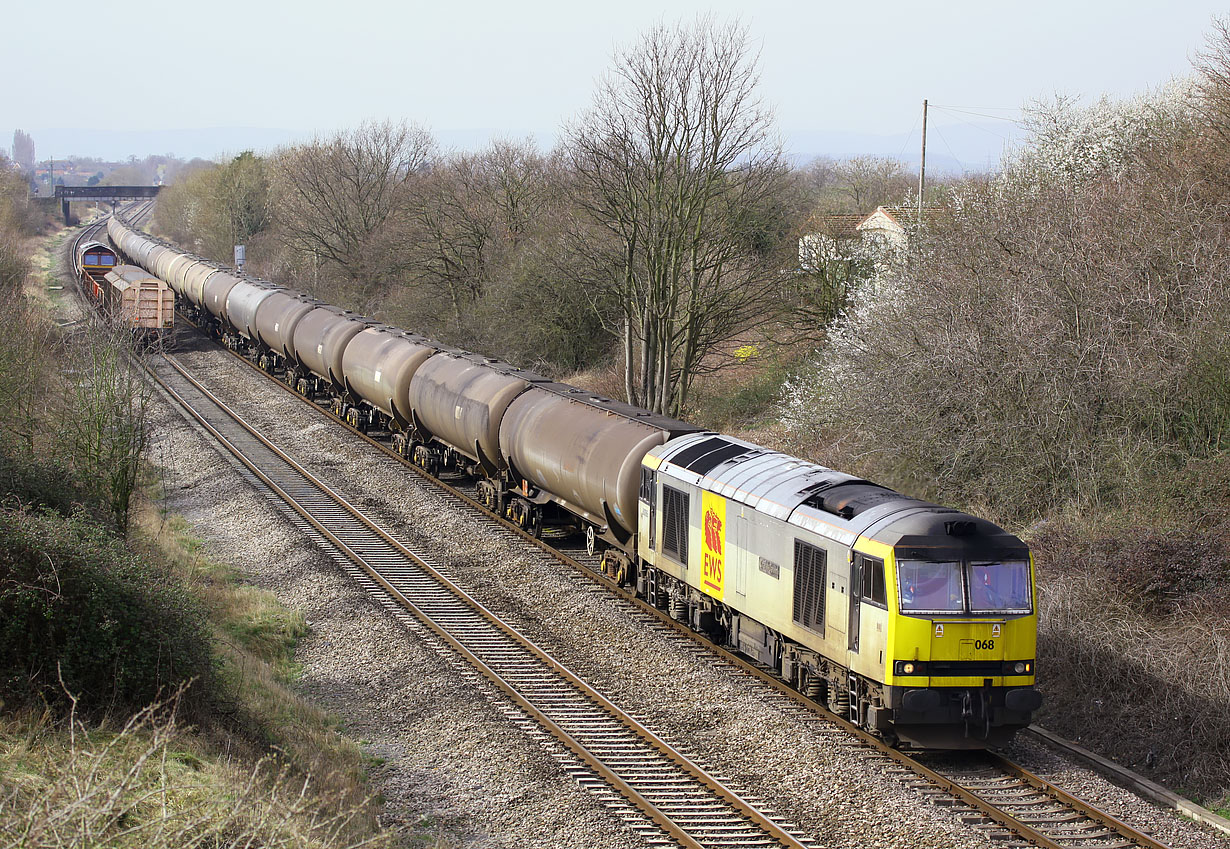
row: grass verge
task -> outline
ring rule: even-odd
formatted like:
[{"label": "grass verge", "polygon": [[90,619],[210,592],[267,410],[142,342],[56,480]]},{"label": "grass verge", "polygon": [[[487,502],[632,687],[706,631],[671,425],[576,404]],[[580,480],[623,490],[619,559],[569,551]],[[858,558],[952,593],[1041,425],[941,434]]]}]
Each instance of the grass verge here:
[{"label": "grass verge", "polygon": [[92,846],[149,849],[216,846],[313,847],[336,849],[364,846],[451,847],[456,841],[438,831],[397,832],[380,825],[381,800],[371,794],[366,770],[371,761],[342,733],[338,719],[296,695],[292,685],[299,672],[293,649],[310,630],[300,613],[282,607],[272,595],[243,582],[233,569],[209,559],[183,519],[162,513],[150,485],[135,506],[129,545],[142,557],[157,561],[196,595],[208,613],[215,669],[203,707],[193,707],[191,727],[182,718],[180,691],[134,714],[87,718],[76,710],[0,709],[0,845],[18,847]]}]

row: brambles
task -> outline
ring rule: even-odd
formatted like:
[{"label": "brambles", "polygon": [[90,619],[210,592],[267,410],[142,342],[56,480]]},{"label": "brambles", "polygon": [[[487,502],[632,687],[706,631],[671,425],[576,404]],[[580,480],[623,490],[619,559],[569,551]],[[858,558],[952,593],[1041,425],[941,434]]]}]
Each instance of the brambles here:
[{"label": "brambles", "polygon": [[207,691],[212,673],[212,658],[202,608],[180,583],[151,562],[136,555],[89,518],[80,514],[65,518],[24,509],[0,509],[0,576],[0,698],[6,704],[63,704],[70,696],[81,712],[96,716],[111,710],[134,711],[156,700],[160,694],[195,680]]},{"label": "brambles", "polygon": [[[835,329],[815,369],[793,385],[786,410],[806,448],[933,498],[991,510],[1011,522],[1036,520],[1069,501],[1090,505],[1123,503],[1144,494],[1152,477],[1169,473],[1184,456],[1221,449],[1230,433],[1230,395],[1225,390],[1230,348],[1222,331],[1230,316],[1224,294],[1230,282],[1222,203],[1199,199],[1200,171],[1191,148],[1191,114],[1183,100],[1165,93],[1110,118],[1071,113],[1065,106],[1048,115],[1048,135],[1000,177],[956,190],[941,223],[913,236],[903,269],[875,281]],[[1115,146],[1091,142],[1090,135],[1125,124],[1144,127]],[[1157,165],[1157,127],[1170,128],[1168,167]]]}]

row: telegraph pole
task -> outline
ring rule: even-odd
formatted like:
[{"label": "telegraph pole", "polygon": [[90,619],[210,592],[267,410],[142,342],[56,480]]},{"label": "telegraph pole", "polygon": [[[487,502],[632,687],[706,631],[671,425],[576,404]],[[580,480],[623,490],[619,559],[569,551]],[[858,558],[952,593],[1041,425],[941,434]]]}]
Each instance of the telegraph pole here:
[{"label": "telegraph pole", "polygon": [[918,222],[920,226],[922,222],[923,196],[925,185],[925,170],[926,154],[928,101],[924,99],[923,106],[922,129],[921,156],[918,198]]}]

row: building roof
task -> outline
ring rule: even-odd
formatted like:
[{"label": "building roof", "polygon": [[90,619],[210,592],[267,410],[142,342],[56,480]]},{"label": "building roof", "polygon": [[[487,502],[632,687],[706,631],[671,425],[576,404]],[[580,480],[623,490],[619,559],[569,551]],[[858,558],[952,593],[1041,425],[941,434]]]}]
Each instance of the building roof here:
[{"label": "building roof", "polygon": [[815,214],[808,220],[807,232],[824,234],[834,238],[854,238],[858,236],[858,226],[868,217],[861,214]]},{"label": "building roof", "polygon": [[[837,239],[850,239],[859,238],[863,232],[880,228],[886,223],[889,229],[894,229],[904,233],[907,226],[915,222],[918,215],[918,207],[908,206],[879,207],[869,214],[815,214],[809,219],[807,232],[811,234],[822,234]],[[924,207],[922,213],[923,223],[934,222],[942,213],[938,207]]]},{"label": "building roof", "polygon": [[[893,206],[891,207],[878,207],[876,213],[882,212],[891,218],[895,223],[904,228],[909,223],[918,221],[919,210],[917,206]],[[923,224],[936,223],[947,218],[949,214],[945,208],[934,206],[924,206],[921,211]]]}]

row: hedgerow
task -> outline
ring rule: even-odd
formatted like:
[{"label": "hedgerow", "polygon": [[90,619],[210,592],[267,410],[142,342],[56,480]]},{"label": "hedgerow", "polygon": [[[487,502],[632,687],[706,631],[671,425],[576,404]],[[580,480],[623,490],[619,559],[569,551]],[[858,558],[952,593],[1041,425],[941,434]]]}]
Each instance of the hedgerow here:
[{"label": "hedgerow", "polygon": [[136,710],[158,699],[160,694],[194,680],[200,682],[188,690],[184,704],[192,705],[195,693],[203,693],[212,672],[209,631],[200,605],[190,593],[164,569],[137,554],[91,518],[79,512],[67,517],[19,506],[0,508],[0,698],[8,705],[44,702],[62,708],[76,698],[79,712],[87,714]]}]

